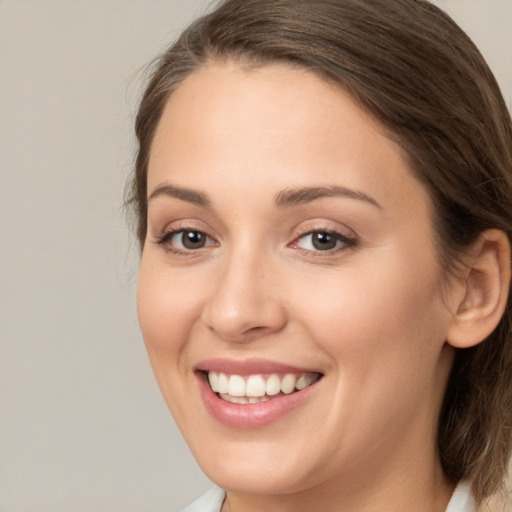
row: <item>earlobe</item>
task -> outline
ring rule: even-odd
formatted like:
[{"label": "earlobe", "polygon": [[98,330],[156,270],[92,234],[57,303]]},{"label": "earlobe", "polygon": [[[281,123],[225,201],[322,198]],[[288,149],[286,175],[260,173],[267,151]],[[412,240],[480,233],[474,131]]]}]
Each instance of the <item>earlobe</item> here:
[{"label": "earlobe", "polygon": [[478,344],[491,334],[498,324],[504,312],[510,287],[511,271],[511,250],[509,241],[506,234],[502,231],[493,229],[482,232],[470,251],[470,258],[467,266],[463,288],[462,298],[456,306],[452,323],[449,328],[447,335],[447,342],[457,348],[467,348]]}]

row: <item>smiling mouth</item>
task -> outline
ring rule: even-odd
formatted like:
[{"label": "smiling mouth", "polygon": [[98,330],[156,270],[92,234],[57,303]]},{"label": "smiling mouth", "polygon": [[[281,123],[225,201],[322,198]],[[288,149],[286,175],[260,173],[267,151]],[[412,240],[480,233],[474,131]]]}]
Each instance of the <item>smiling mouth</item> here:
[{"label": "smiling mouth", "polygon": [[312,372],[279,374],[275,373],[266,375],[264,374],[244,375],[228,374],[220,372],[206,371],[208,381],[212,390],[220,398],[225,401],[238,404],[255,404],[271,400],[281,396],[293,394],[310,386],[316,382],[321,378],[321,374]]}]

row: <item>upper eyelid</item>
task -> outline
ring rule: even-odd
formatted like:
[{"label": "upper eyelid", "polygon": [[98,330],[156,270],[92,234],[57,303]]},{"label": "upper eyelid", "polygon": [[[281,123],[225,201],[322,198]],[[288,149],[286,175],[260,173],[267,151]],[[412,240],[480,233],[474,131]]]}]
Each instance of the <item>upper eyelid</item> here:
[{"label": "upper eyelid", "polygon": [[198,211],[198,206],[191,204],[185,203],[184,207],[176,208],[170,206],[165,204],[154,204],[151,212],[148,206],[148,216],[147,220],[148,228],[148,233],[160,234],[175,229],[193,229],[207,233],[217,232],[225,227],[214,212],[210,212],[205,217],[204,212]]},{"label": "upper eyelid", "polygon": [[192,220],[183,219],[185,220],[179,220],[166,223],[162,229],[155,229],[154,231],[158,236],[167,234],[171,232],[190,231],[195,231],[200,232],[212,238],[214,238],[211,234],[212,230],[205,226],[203,222]]},{"label": "upper eyelid", "polygon": [[157,237],[162,238],[171,238],[176,235],[183,232],[195,232],[200,233],[213,241],[217,240],[212,236],[205,230],[192,227],[178,227],[176,228],[166,229]]},{"label": "upper eyelid", "polygon": [[336,226],[328,225],[333,223],[326,221],[320,222],[312,221],[309,223],[304,223],[305,225],[299,227],[294,235],[294,241],[300,237],[316,232],[323,232],[337,234],[345,238],[350,239],[358,239],[359,237],[357,233],[352,229],[344,225],[342,228],[338,222]]}]

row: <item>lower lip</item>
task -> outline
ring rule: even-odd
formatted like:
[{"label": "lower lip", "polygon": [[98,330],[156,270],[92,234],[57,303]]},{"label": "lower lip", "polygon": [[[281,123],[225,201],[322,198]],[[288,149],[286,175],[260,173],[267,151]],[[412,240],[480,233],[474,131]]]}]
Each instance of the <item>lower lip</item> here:
[{"label": "lower lip", "polygon": [[241,429],[250,429],[264,426],[279,420],[289,412],[305,403],[315,391],[320,379],[313,384],[302,390],[286,395],[270,399],[267,401],[254,404],[236,404],[221,399],[212,390],[207,381],[205,374],[201,372],[197,374],[200,389],[202,398],[209,413],[219,422],[226,426]]}]

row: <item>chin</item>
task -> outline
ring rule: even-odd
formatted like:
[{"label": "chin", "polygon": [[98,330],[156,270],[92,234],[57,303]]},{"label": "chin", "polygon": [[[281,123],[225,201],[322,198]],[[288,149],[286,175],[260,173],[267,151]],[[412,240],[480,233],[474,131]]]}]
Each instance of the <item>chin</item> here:
[{"label": "chin", "polygon": [[303,483],[303,479],[300,474],[298,476],[296,468],[289,471],[272,471],[272,466],[269,464],[266,468],[254,467],[247,467],[241,468],[234,465],[227,467],[223,464],[213,464],[211,472],[204,467],[202,467],[208,477],[218,486],[228,491],[251,494],[276,495],[282,495],[294,493],[306,487]]},{"label": "chin", "polygon": [[299,491],[308,486],[304,483],[310,480],[305,462],[300,460],[298,450],[287,450],[288,454],[277,452],[276,447],[255,441],[244,444],[227,446],[219,443],[216,449],[205,453],[204,448],[196,459],[204,473],[217,485],[225,490],[251,494],[287,494]]}]

